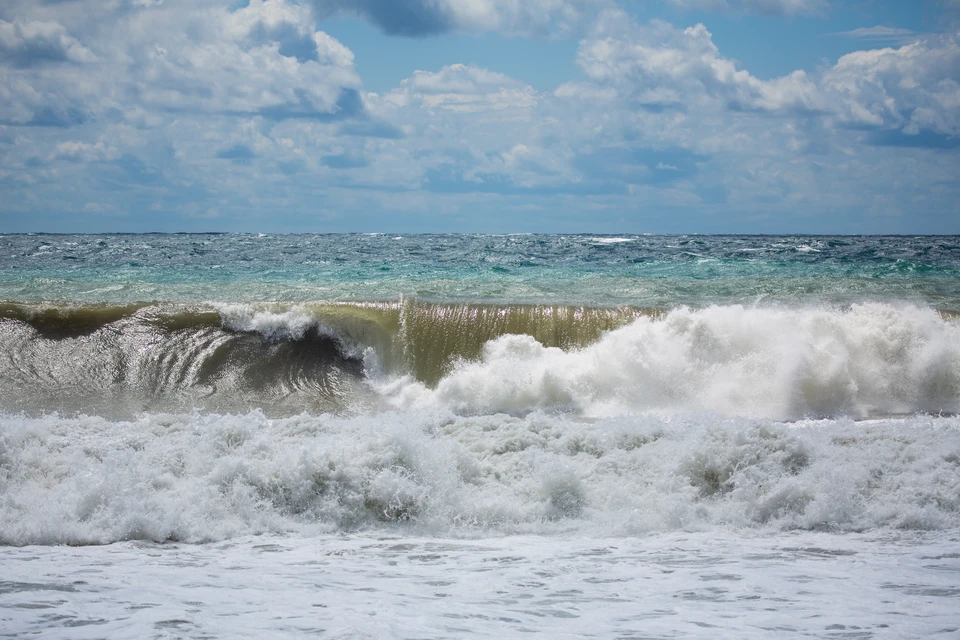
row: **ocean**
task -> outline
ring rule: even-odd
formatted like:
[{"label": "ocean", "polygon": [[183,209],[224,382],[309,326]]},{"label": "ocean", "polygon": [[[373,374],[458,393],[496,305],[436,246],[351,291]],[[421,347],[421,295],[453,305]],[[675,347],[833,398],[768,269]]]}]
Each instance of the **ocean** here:
[{"label": "ocean", "polygon": [[0,638],[427,638],[540,636],[554,638],[863,638],[956,637],[960,634],[960,237],[757,236],[124,234],[120,235],[0,235]]}]

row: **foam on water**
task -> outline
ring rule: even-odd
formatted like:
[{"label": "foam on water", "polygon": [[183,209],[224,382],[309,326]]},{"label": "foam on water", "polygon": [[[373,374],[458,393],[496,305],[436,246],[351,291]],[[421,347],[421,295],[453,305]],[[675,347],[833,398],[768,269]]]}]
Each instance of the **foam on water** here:
[{"label": "foam on water", "polygon": [[640,317],[629,325],[609,332],[588,348],[569,350],[545,347],[528,335],[506,335],[485,344],[480,361],[461,361],[433,390],[413,380],[390,380],[379,388],[397,407],[447,407],[462,414],[510,413],[518,416],[535,410],[573,412],[587,416],[600,417],[655,410],[711,412],[723,415],[791,419],[815,416],[868,416],[922,412],[953,413],[960,411],[960,326],[929,309],[885,304],[864,304],[844,310],[828,309],[747,308],[742,306],[712,307],[703,310],[677,309],[661,317]]},{"label": "foam on water", "polygon": [[699,534],[667,533],[628,539],[522,536],[470,541],[375,534],[335,535],[312,537],[260,536],[207,545],[121,543],[105,548],[1,548],[0,606],[9,635],[84,638],[201,638],[325,637],[341,639],[503,637],[598,638],[745,638],[764,640],[774,637],[855,638],[955,638],[960,625],[956,610],[960,544],[937,532],[853,534],[799,532],[773,537],[712,532]]},{"label": "foam on water", "polygon": [[0,454],[0,544],[96,544],[128,539],[206,541],[270,532],[294,532],[304,535],[369,529],[421,535],[487,536],[521,532],[551,535],[564,532],[611,536],[675,530],[786,531],[797,529],[856,531],[880,528],[949,529],[960,525],[960,418],[919,417],[858,422],[843,420],[784,423],[703,416],[626,416],[590,422],[549,414],[461,416],[448,412],[408,411],[350,417],[307,415],[271,420],[258,411],[243,415],[146,414],[133,421],[110,421],[100,417],[3,417]]},{"label": "foam on water", "polygon": [[636,238],[614,237],[598,237],[590,239],[593,242],[599,244],[616,244],[630,242],[634,242]]},{"label": "foam on water", "polygon": [[[0,542],[10,544],[102,543],[130,539],[205,541],[277,531],[324,532],[396,527],[432,535],[581,532],[602,535],[720,528],[782,531],[796,529],[860,530],[889,527],[932,529],[957,527],[960,498],[960,418],[950,416],[960,411],[960,325],[927,308],[870,303],[845,309],[713,307],[700,310],[680,308],[660,316],[643,316],[581,348],[546,347],[528,335],[504,335],[486,343],[478,360],[460,359],[433,388],[413,377],[379,370],[375,350],[369,349],[351,384],[367,388],[360,395],[337,382],[323,337],[314,356],[305,339],[316,327],[316,317],[298,308],[271,313],[246,307],[222,310],[227,322],[280,344],[246,341],[208,358],[229,373],[228,361],[245,353],[239,373],[208,378],[243,395],[263,384],[288,410],[245,412],[144,412],[129,420],[97,415],[2,415],[0,426]],[[321,392],[348,399],[340,413],[289,412]],[[94,335],[76,339],[93,353],[103,348]]]},{"label": "foam on water", "polygon": [[202,409],[220,412],[241,412],[260,407],[270,414],[369,407],[374,395],[393,408],[448,409],[463,414],[565,412],[592,418],[659,410],[780,419],[960,412],[960,325],[956,316],[913,305],[877,303],[839,307],[717,306],[667,310],[543,305],[398,302],[359,303],[82,306],[47,306],[10,303],[1,307],[0,411],[91,411],[116,417],[124,412]]},{"label": "foam on water", "polygon": [[255,308],[248,304],[232,304],[220,303],[213,306],[219,313],[224,327],[233,331],[250,332],[256,332],[271,340],[301,340],[309,330],[317,326],[317,319],[305,308],[301,306],[295,306],[279,312]]}]

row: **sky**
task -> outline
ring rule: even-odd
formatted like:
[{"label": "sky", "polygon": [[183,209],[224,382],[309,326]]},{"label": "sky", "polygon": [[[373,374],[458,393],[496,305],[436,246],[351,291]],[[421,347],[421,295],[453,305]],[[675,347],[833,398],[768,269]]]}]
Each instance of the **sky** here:
[{"label": "sky", "polygon": [[4,0],[0,5],[0,232],[139,232],[143,231],[605,233],[960,233],[960,0]]}]

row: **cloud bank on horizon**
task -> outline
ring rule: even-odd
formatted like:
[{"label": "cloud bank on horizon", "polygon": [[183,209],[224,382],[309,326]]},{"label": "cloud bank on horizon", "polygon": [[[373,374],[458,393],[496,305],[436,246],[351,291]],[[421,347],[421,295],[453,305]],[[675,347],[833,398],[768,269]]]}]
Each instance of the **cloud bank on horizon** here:
[{"label": "cloud bank on horizon", "polygon": [[950,0],[861,4],[830,0],[319,0],[9,0],[0,11],[0,231],[323,231],[960,233],[960,3]]}]

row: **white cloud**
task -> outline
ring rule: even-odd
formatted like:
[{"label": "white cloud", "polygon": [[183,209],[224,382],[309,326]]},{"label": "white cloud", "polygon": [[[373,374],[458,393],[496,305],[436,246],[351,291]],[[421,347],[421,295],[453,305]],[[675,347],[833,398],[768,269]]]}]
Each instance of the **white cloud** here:
[{"label": "white cloud", "polygon": [[619,11],[610,11],[602,16],[593,32],[581,42],[577,61],[591,82],[565,85],[556,94],[569,97],[589,91],[596,98],[613,89],[633,109],[667,109],[696,114],[702,119],[708,113],[753,111],[785,116],[830,118],[827,123],[900,130],[909,135],[926,131],[949,136],[960,135],[960,33],[925,36],[903,47],[858,51],[842,57],[831,69],[812,75],[801,71],[769,80],[760,80],[720,53],[707,29],[699,24],[682,30],[661,21],[639,26]]},{"label": "white cloud", "polygon": [[596,28],[587,39],[581,42],[577,62],[592,81],[616,87],[638,105],[677,105],[703,107],[718,101],[723,108],[777,112],[814,112],[823,108],[823,103],[815,85],[802,70],[771,81],[763,81],[738,67],[734,61],[722,56],[713,42],[710,32],[701,24],[681,30],[667,23],[655,21],[646,26],[637,25],[620,11],[609,11],[602,16]]},{"label": "white cloud", "polygon": [[[950,146],[959,134],[958,34],[923,37],[904,47],[855,52],[820,70],[763,79],[719,49],[705,25],[640,24],[600,0],[461,0],[300,4],[292,0],[253,0],[239,9],[227,0],[150,2],[82,0],[53,4],[14,0],[17,11],[1,8],[0,81],[0,171],[6,212],[46,208],[81,214],[85,202],[118,212],[189,215],[219,212],[235,229],[267,211],[311,212],[349,227],[384,211],[416,212],[439,224],[447,214],[465,215],[465,229],[482,213],[495,230],[533,215],[561,220],[580,230],[645,214],[653,221],[685,210],[774,221],[772,213],[798,220],[812,212],[865,211],[864,194],[883,199],[889,211],[955,211],[954,157],[918,148],[931,140]],[[391,32],[424,35],[432,18],[440,31],[543,33],[579,32],[581,16],[600,10],[578,47],[574,80],[542,92],[503,71],[442,59],[380,95],[365,93],[350,49],[317,27],[316,18],[352,8]],[[13,57],[22,42],[47,43],[49,54]],[[714,7],[759,10],[760,4],[728,1]],[[877,29],[848,34],[873,39],[889,37]]]},{"label": "white cloud", "polygon": [[570,165],[572,155],[559,128],[564,127],[544,101],[553,101],[516,78],[471,65],[456,64],[443,67],[436,72],[417,71],[386,95],[368,97],[371,113],[407,132],[404,138],[384,143],[375,161],[403,167],[406,174],[419,169],[419,184],[427,189],[460,191],[541,187],[568,184],[579,178]]},{"label": "white cloud", "polygon": [[313,31],[310,27],[309,14],[305,8],[299,5],[291,4],[282,0],[250,0],[247,6],[236,10],[229,14],[224,21],[225,30],[236,40],[250,36],[259,30],[263,32],[261,37],[273,34],[282,35],[285,30],[305,38],[311,37]]},{"label": "white cloud", "polygon": [[[120,8],[114,5],[82,0],[68,5],[63,18],[75,24],[69,36],[65,27],[46,18],[50,8],[37,4],[36,11],[41,19],[0,22],[0,53],[15,51],[14,67],[0,68],[5,77],[2,91],[5,105],[0,106],[0,120],[13,123],[42,123],[70,124],[127,113],[139,119],[142,112],[210,112],[267,115],[274,118],[349,117],[362,111],[361,83],[353,65],[353,54],[337,40],[315,29],[309,10],[285,0],[255,0],[231,13],[224,1],[199,6],[175,0],[171,3]],[[40,63],[52,59],[75,62],[99,61],[97,65],[85,65],[83,73],[73,73],[59,65]],[[80,4],[87,10],[87,16],[76,10]]]},{"label": "white cloud", "polygon": [[87,122],[94,118],[95,111],[110,106],[111,88],[101,86],[89,76],[77,74],[56,67],[40,70],[0,68],[0,124],[33,124],[49,126],[73,126]]},{"label": "white cloud", "polygon": [[842,57],[823,77],[823,89],[829,92],[840,121],[855,125],[899,129],[908,134],[931,131],[941,135],[960,136],[960,32],[928,37],[897,49],[889,48],[855,52]]},{"label": "white cloud", "polygon": [[402,81],[400,87],[383,97],[387,102],[400,107],[416,103],[430,110],[442,109],[461,112],[531,108],[537,105],[537,93],[533,88],[508,76],[471,65],[453,64],[442,68],[439,72],[415,71],[411,77]]},{"label": "white cloud", "polygon": [[863,27],[847,31],[833,33],[830,35],[879,41],[915,41],[919,35],[915,32],[908,29],[891,27],[880,25],[870,27]]},{"label": "white cloud", "polygon": [[136,12],[125,20],[125,53],[133,60],[131,81],[139,97],[139,102],[157,108],[245,113],[269,112],[274,114],[307,117],[312,115],[335,114],[343,108],[338,102],[344,88],[358,90],[360,81],[353,68],[353,55],[340,43],[326,34],[318,33],[309,25],[307,12],[283,0],[254,0],[247,7],[231,12],[222,7],[190,12],[153,10]]},{"label": "white cloud", "polygon": [[50,154],[50,159],[64,158],[75,161],[90,162],[106,160],[114,160],[120,157],[120,152],[116,147],[107,144],[101,139],[94,143],[71,140],[57,143],[54,153]]},{"label": "white cloud", "polygon": [[[905,177],[897,174],[896,159],[917,154],[909,173],[923,183],[922,170],[942,181],[947,167],[921,149],[906,151],[907,146],[952,144],[920,136],[915,139],[886,138],[845,125],[894,130],[899,136],[919,131],[952,136],[960,110],[954,97],[958,70],[955,36],[929,38],[908,47],[853,54],[841,59],[834,68],[814,73],[797,72],[769,80],[760,79],[720,52],[702,24],[683,29],[661,22],[638,25],[621,12],[607,12],[580,45],[577,62],[587,78],[560,86],[553,94],[565,125],[564,140],[577,156],[572,162],[587,181],[605,179],[627,184],[631,193],[664,193],[680,184],[692,198],[703,197],[702,210],[719,197],[721,208],[766,218],[770,211],[853,211],[867,206],[856,200],[864,192],[883,194],[891,209],[901,213],[914,207],[907,196],[914,188],[899,188]],[[939,190],[929,195],[929,205],[940,212],[949,202]],[[857,192],[848,192],[849,184],[858,184]]]}]

